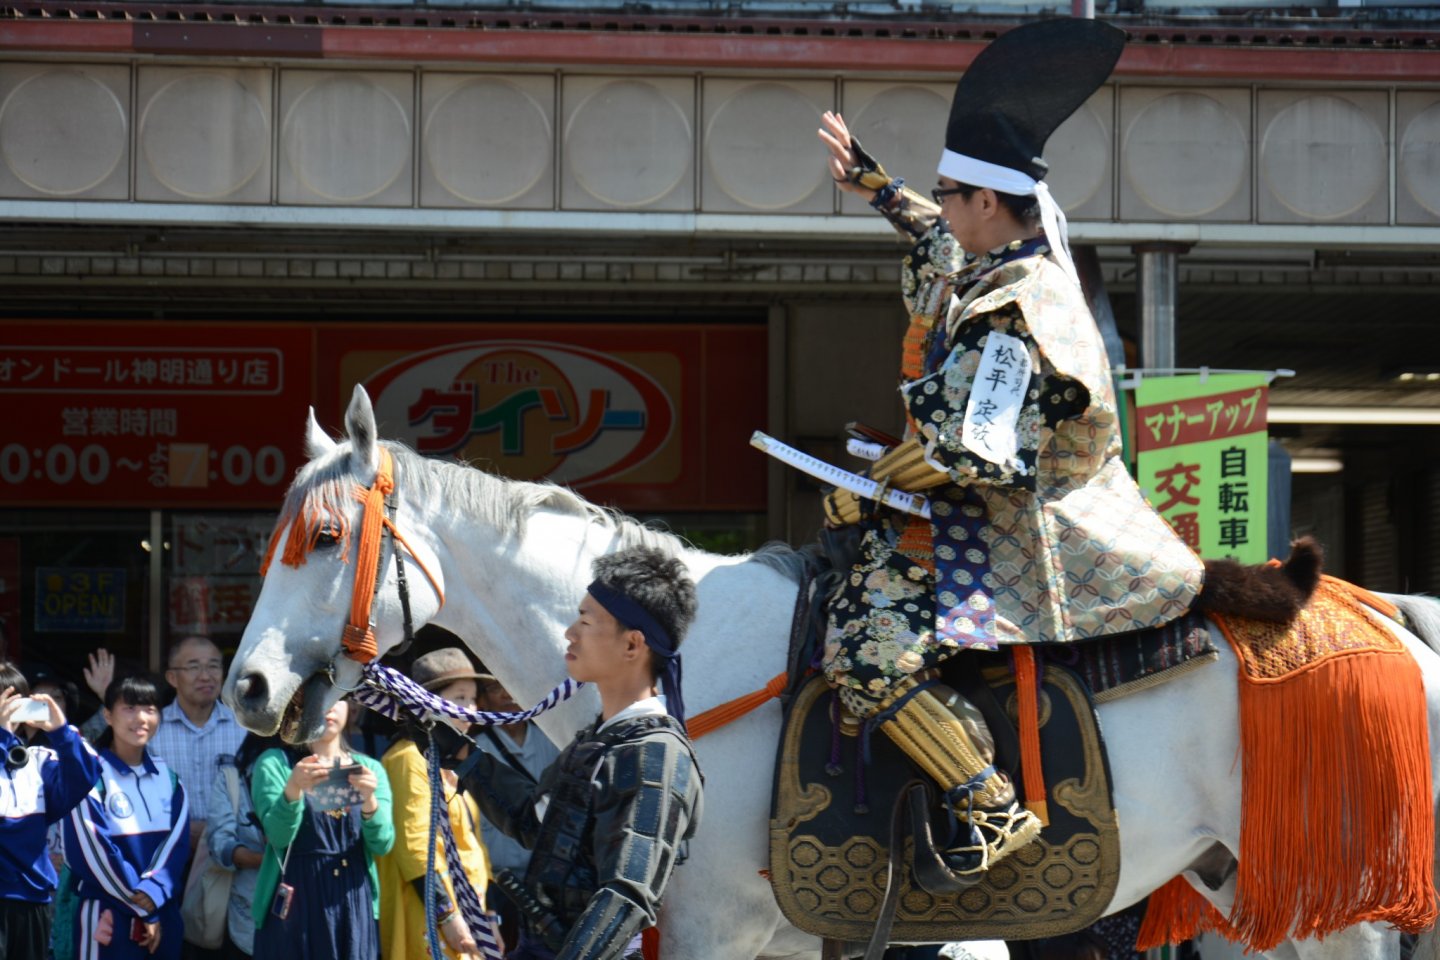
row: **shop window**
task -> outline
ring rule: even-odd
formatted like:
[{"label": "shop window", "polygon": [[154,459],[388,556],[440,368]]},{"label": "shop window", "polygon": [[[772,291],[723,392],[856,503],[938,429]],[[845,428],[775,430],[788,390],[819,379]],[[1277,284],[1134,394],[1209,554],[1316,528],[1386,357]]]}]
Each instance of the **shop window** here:
[{"label": "shop window", "polygon": [[164,633],[167,643],[186,636],[197,635],[210,637],[228,656],[236,650],[262,585],[259,569],[275,520],[273,512],[175,512],[167,514],[165,565],[165,608]]},{"label": "shop window", "polygon": [[0,510],[0,637],[5,657],[25,665],[43,664],[83,688],[83,671],[89,653],[102,645],[117,655],[119,670],[143,669],[147,654],[150,552],[164,547],[150,542],[150,513],[145,511]]}]

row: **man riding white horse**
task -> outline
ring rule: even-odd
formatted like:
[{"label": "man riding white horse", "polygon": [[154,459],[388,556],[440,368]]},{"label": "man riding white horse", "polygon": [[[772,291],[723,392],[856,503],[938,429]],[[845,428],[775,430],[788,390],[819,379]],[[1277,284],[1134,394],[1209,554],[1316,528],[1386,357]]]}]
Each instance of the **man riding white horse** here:
[{"label": "man riding white horse", "polygon": [[982,51],[956,87],[933,205],[888,176],[832,113],[819,135],[829,149],[832,174],[841,189],[866,197],[914,246],[902,262],[903,294],[911,318],[903,348],[901,388],[909,437],[871,469],[897,487],[930,492],[931,519],[874,512],[841,490],[826,499],[831,522],[864,524],[861,558],[829,606],[824,667],[847,710],[890,736],[937,782],[957,814],[970,822],[969,838],[947,854],[955,871],[971,879],[1039,834],[1043,820],[1019,804],[1009,776],[993,766],[994,746],[978,710],[938,680],[937,666],[963,649],[996,650],[1005,645],[1067,642],[1161,625],[1185,613],[1201,587],[1203,564],[1146,503],[1123,463],[1110,367],[1069,253],[1064,219],[1043,181],[1048,166],[1039,158],[1049,135],[1106,80],[1125,43],[1122,31],[1094,20],[1052,20],[1016,27]]}]

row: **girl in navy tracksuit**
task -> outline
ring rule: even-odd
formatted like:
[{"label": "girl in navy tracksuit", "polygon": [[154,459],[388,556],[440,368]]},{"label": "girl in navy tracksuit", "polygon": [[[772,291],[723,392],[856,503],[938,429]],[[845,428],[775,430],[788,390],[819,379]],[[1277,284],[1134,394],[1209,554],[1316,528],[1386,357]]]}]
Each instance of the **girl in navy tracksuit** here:
[{"label": "girl in navy tracksuit", "polygon": [[47,720],[32,725],[46,732],[50,746],[26,746],[17,733],[14,717],[20,700],[30,694],[24,676],[9,662],[0,660],[0,956],[10,960],[43,960],[48,954],[51,922],[49,908],[58,880],[47,846],[47,826],[65,817],[84,797],[99,775],[100,760],[74,727],[66,725],[62,710],[47,696],[34,698],[48,708]]},{"label": "girl in navy tracksuit", "polygon": [[113,682],[105,693],[105,717],[110,729],[100,737],[102,773],[98,783],[65,822],[65,861],[78,881],[75,943],[79,960],[140,960],[152,954],[165,960],[179,960],[183,939],[180,906],[183,873],[189,854],[189,817],[184,788],[162,760],[150,756],[145,748],[159,725],[159,691],[152,679],[130,676]]}]

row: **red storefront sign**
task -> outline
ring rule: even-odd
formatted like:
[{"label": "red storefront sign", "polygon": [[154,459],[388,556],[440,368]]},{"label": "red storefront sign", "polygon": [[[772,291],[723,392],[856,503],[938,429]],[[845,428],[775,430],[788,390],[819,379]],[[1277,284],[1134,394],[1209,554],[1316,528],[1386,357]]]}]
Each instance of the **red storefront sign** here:
[{"label": "red storefront sign", "polygon": [[381,437],[403,440],[425,455],[460,458],[516,480],[548,479],[571,486],[593,500],[641,510],[759,510],[765,507],[765,463],[748,448],[749,433],[766,421],[766,337],[763,325],[639,324],[546,324],[328,326],[317,329],[317,356],[327,359],[317,372],[318,411],[325,426],[337,431],[354,385],[363,382],[374,403]]},{"label": "red storefront sign", "polygon": [[0,657],[14,661],[19,661],[21,626],[21,585],[22,569],[19,537],[2,537],[0,541]]},{"label": "red storefront sign", "polygon": [[303,437],[299,431],[278,428],[302,415],[312,396],[312,330],[307,326],[177,323],[81,323],[42,321],[7,324],[0,332],[0,400],[9,412],[0,440],[0,504],[88,504],[110,506],[271,506],[277,503],[300,461]]}]

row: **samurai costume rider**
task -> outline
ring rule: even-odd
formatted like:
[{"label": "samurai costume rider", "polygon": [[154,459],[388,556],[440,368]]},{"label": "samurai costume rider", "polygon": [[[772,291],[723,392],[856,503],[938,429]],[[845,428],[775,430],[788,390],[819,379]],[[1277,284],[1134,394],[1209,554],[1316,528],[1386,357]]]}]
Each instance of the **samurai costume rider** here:
[{"label": "samurai costume rider", "polygon": [[[674,866],[681,862],[701,817],[703,778],[684,728],[678,643],[640,604],[597,580],[588,591],[624,627],[641,630],[649,647],[665,661],[663,707],[659,698],[644,700],[582,730],[535,784],[490,754],[475,749],[457,771],[463,788],[475,797],[486,819],[533,852],[522,882],[505,872],[497,881],[524,914],[526,931],[519,955],[527,959],[553,956],[557,960],[639,960],[641,929],[655,925],[662,895]],[[536,808],[541,798],[548,798],[541,815]]]},{"label": "samurai costume rider", "polygon": [[831,523],[864,523],[860,560],[829,603],[824,668],[847,711],[888,735],[939,784],[955,814],[970,827],[946,856],[955,872],[977,879],[993,863],[1038,836],[1042,820],[1019,804],[1009,775],[995,768],[993,741],[978,710],[938,680],[937,665],[964,649],[995,650],[1006,644],[1067,642],[1161,625],[1185,612],[1202,583],[1202,563],[1147,504],[1123,464],[1109,363],[1070,258],[1064,219],[1042,180],[1048,168],[1040,157],[1049,135],[1106,80],[1124,45],[1123,31],[1093,20],[1048,20],[1011,29],[982,51],[957,85],[938,173],[964,184],[1037,199],[1044,233],[987,253],[961,251],[936,206],[892,179],[857,143],[849,180],[878,191],[873,204],[915,245],[902,264],[903,293],[911,318],[903,349],[901,393],[907,416],[907,440],[871,466],[871,475],[902,489],[929,491],[932,519],[892,515],[839,490],[826,498]]}]

